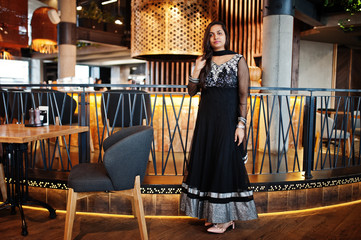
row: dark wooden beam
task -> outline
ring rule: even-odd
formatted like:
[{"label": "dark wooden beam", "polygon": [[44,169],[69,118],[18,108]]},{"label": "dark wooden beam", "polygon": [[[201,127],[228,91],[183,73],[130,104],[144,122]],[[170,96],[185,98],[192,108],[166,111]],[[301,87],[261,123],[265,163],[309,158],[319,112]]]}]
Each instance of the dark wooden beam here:
[{"label": "dark wooden beam", "polygon": [[314,26],[320,26],[325,25],[321,23],[321,17],[319,11],[319,6],[314,3],[307,0],[295,0],[295,15],[294,17],[303,22],[309,25]]},{"label": "dark wooden beam", "polygon": [[111,44],[113,45],[122,46],[123,42],[123,36],[122,34],[118,34],[107,32],[89,29],[90,28],[77,27],[77,40],[87,41],[97,43]]}]

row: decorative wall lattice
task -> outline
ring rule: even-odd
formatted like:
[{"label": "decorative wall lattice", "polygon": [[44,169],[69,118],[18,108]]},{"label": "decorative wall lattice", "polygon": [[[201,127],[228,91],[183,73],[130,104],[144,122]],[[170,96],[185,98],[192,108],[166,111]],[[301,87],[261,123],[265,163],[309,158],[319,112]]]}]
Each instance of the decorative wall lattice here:
[{"label": "decorative wall lattice", "polygon": [[[234,51],[243,54],[249,66],[261,66],[260,60],[262,55],[262,42],[263,20],[262,11],[264,0],[220,0],[218,3],[218,19],[226,24],[230,34],[230,48]],[[147,76],[149,84],[177,84],[184,85],[188,84],[188,78],[192,63],[188,60],[175,63],[164,60],[156,59],[147,63]],[[193,34],[199,33],[203,34],[203,30],[192,28]]]},{"label": "decorative wall lattice", "polygon": [[140,58],[150,60],[180,60],[195,59],[195,57],[202,54],[202,44],[204,31],[209,23],[218,18],[218,1],[213,0],[132,0],[132,18],[131,35],[132,39],[131,54],[132,57]]}]

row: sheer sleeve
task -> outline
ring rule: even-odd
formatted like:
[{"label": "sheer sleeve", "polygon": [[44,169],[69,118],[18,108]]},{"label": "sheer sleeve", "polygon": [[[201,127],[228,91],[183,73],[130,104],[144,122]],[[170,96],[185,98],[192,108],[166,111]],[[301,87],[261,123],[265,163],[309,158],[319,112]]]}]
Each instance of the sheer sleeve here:
[{"label": "sheer sleeve", "polygon": [[238,89],[239,103],[240,117],[246,118],[247,116],[247,100],[249,93],[249,80],[250,82],[249,70],[246,62],[244,58],[242,57],[239,62],[238,65]]},{"label": "sheer sleeve", "polygon": [[[191,72],[191,76],[189,78],[188,84],[187,86],[189,95],[192,96],[196,95],[197,93],[200,89],[199,77],[200,73],[199,71],[195,71],[195,65],[193,65],[192,68]],[[191,79],[192,77],[196,79],[198,79],[198,83],[192,82]]]},{"label": "sheer sleeve", "polygon": [[189,81],[187,86],[189,95],[192,96],[194,96],[200,89],[200,84],[193,83]]}]

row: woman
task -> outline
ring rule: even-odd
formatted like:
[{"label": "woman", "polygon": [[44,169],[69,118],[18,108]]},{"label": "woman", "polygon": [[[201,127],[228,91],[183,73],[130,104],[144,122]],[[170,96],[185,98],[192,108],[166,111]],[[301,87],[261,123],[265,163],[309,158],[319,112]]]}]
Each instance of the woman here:
[{"label": "woman", "polygon": [[207,27],[204,37],[203,48],[204,55],[197,58],[194,69],[189,79],[188,90],[191,97],[201,90],[201,97],[189,160],[187,166],[187,172],[182,185],[183,191],[181,195],[181,210],[190,216],[206,220],[205,226],[212,226],[206,231],[214,233],[223,233],[230,227],[235,228],[234,220],[249,220],[258,218],[253,198],[253,192],[249,189],[250,185],[244,163],[247,159],[247,154],[244,145],[247,110],[247,103],[249,80],[249,73],[247,64],[242,55],[238,54],[229,50],[229,36],[224,23],[215,21]]}]

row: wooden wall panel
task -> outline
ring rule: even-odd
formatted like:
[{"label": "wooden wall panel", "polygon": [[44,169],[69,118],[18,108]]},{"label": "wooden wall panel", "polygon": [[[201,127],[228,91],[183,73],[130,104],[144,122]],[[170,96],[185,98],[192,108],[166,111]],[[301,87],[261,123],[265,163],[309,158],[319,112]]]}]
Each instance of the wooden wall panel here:
[{"label": "wooden wall panel", "polygon": [[225,22],[230,32],[231,40],[231,49],[236,52],[243,54],[247,61],[248,65],[253,66],[257,65],[254,59],[256,57],[261,57],[262,53],[262,31],[263,15],[262,17],[263,0],[220,0],[219,20]]},{"label": "wooden wall panel", "polygon": [[[262,12],[263,4],[263,0],[219,0],[219,8],[218,19],[225,23],[230,33],[230,46],[232,50],[241,54],[245,57],[249,66],[255,66],[257,62],[254,58],[260,58],[262,55],[262,37],[263,17]],[[147,72],[150,85],[151,84],[184,85],[188,84],[188,77],[191,71],[192,63],[190,62],[172,62],[152,61],[147,63]],[[169,89],[167,91],[179,91],[181,90]]]},{"label": "wooden wall panel", "polygon": [[[147,64],[146,73],[149,80],[149,84],[156,85],[188,85],[188,76],[190,75],[193,62],[182,62],[170,61],[172,62],[167,61],[161,62],[163,61],[148,61]],[[157,88],[153,88],[152,91],[169,91],[180,92],[186,90],[178,89],[173,89],[169,88],[165,89]]]},{"label": "wooden wall panel", "polygon": [[[352,63],[351,78],[351,89],[361,89],[361,69],[359,65],[360,62],[361,64],[361,50],[359,49],[353,49],[352,59]],[[355,93],[351,95],[361,96],[360,95],[360,93]]]}]

